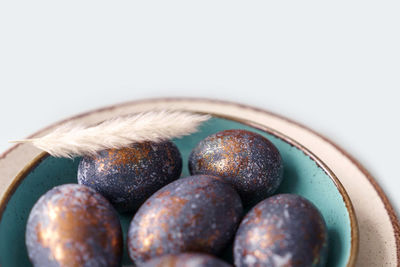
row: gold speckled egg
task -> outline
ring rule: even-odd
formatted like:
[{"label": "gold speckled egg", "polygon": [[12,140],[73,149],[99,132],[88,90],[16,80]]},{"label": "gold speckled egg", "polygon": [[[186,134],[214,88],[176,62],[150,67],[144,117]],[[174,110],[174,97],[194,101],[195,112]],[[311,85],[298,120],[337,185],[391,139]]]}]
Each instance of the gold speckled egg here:
[{"label": "gold speckled egg", "polygon": [[273,194],[277,190],[283,179],[283,162],[279,151],[274,144],[260,134],[240,129],[232,129],[219,132],[211,135],[202,140],[192,151],[189,158],[189,170],[192,175],[197,175],[201,174],[218,176],[231,183],[241,196],[243,203],[247,206],[254,204]]},{"label": "gold speckled egg", "polygon": [[117,149],[109,149],[101,151],[96,155],[83,157],[79,165],[77,178],[79,183],[91,187],[108,199],[119,212],[133,212],[137,210],[143,202],[159,189],[165,185],[179,178],[182,168],[182,161],[180,153],[178,149],[174,143],[170,141],[162,142],[145,142],[132,144],[128,147]]},{"label": "gold speckled egg", "polygon": [[157,267],[161,266],[170,267],[231,267],[231,265],[211,255],[200,253],[183,253],[181,254],[172,254],[161,256],[163,257],[154,258],[151,260],[144,263],[143,265],[139,264],[138,267]]},{"label": "gold speckled egg", "polygon": [[41,197],[34,206],[28,219],[26,234],[26,241],[29,257],[34,266],[119,266],[122,254],[122,232],[117,213],[108,201],[93,189],[82,185],[74,184],[67,184],[53,188]]},{"label": "gold speckled egg", "polygon": [[224,249],[233,236],[242,216],[242,204],[238,194],[231,185],[218,177],[203,175],[199,175],[179,179],[169,184],[154,194],[141,206],[131,222],[128,233],[128,250],[131,258],[137,265],[150,259],[168,254],[174,254],[186,252],[202,252],[216,255]]},{"label": "gold speckled egg", "polygon": [[322,267],[326,264],[328,248],[328,235],[325,221],[318,209],[308,200],[300,196],[292,194],[279,194],[266,199],[260,202],[248,212],[242,221],[236,235],[234,243],[234,254],[235,266],[240,267],[266,266],[305,267]]}]

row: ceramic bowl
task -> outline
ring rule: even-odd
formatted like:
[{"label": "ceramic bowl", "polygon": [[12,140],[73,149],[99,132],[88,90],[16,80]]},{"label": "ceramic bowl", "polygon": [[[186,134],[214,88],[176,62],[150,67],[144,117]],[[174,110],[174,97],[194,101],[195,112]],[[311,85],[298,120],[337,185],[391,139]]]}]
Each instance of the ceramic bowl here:
[{"label": "ceramic bowl", "polygon": [[[284,163],[284,180],[277,193],[296,193],[306,198],[316,205],[321,212],[327,224],[329,236],[329,244],[328,267],[354,266],[358,248],[358,229],[355,214],[349,198],[344,188],[335,175],[325,164],[302,145],[277,132],[262,126],[220,117],[214,117],[203,125],[199,132],[174,141],[180,150],[184,161],[182,176],[188,176],[187,160],[191,149],[195,147],[198,142],[207,136],[222,130],[231,129],[244,129],[257,132],[266,137],[280,150]],[[0,266],[30,266],[25,245],[25,229],[28,216],[31,209],[40,196],[55,186],[66,183],[76,183],[76,176],[79,158],[72,159],[54,158],[43,152],[23,169],[15,178],[0,203]],[[124,232],[124,239],[132,216],[120,215],[121,221]],[[130,264],[125,247],[123,265]]]}]

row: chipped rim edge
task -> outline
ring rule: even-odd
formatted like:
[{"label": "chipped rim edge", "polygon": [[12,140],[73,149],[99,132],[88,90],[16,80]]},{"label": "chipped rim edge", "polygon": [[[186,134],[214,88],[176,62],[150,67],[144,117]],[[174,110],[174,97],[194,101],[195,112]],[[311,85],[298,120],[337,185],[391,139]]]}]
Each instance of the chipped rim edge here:
[{"label": "chipped rim edge", "polygon": [[[350,255],[347,262],[346,267],[354,267],[357,258],[359,245],[359,234],[358,223],[355,215],[355,211],[350,199],[345,189],[338,178],[324,162],[307,148],[298,142],[282,133],[267,126],[247,119],[243,119],[214,112],[195,112],[197,113],[210,114],[214,116],[242,123],[249,126],[263,131],[273,135],[291,145],[296,147],[316,163],[329,177],[331,179],[338,190],[344,202],[350,219],[351,241]],[[31,171],[37,167],[41,162],[49,156],[47,152],[42,152],[32,160],[13,178],[11,183],[5,192],[0,202],[0,221],[8,203],[14,193],[18,187]],[[164,99],[151,99],[135,101],[112,106],[111,107],[95,110],[72,117],[66,119],[58,123],[53,124],[38,132],[36,134],[44,130],[75,118],[83,117],[89,114],[95,113],[102,110],[106,110],[112,108],[139,103],[165,100],[167,102],[172,100],[186,101],[201,100],[205,102],[228,104],[249,108],[255,111],[261,111],[268,114],[279,117],[279,116],[264,110],[259,110],[255,108],[239,104],[221,101],[202,99],[193,99],[181,98],[177,99],[169,98]],[[16,145],[1,155],[0,159],[15,148]],[[284,119],[290,122],[292,122],[285,118]]]}]

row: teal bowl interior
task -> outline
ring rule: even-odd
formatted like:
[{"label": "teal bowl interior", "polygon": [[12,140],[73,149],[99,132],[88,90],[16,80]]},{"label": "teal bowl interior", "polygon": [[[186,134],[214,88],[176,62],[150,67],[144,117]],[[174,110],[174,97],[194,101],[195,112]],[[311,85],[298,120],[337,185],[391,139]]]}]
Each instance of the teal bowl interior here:
[{"label": "teal bowl interior", "polygon": [[[316,205],[321,212],[327,224],[329,236],[329,253],[327,266],[332,267],[348,266],[350,254],[354,252],[353,246],[350,214],[352,210],[347,208],[345,201],[333,179],[325,170],[304,151],[299,147],[284,140],[270,133],[265,132],[235,121],[218,118],[213,118],[202,126],[199,132],[174,141],[182,153],[184,167],[182,177],[189,175],[187,164],[188,155],[200,140],[211,134],[228,129],[244,129],[257,132],[268,138],[280,150],[284,163],[284,180],[277,193],[295,193],[305,197]],[[19,177],[21,181],[9,198],[0,220],[0,266],[6,267],[11,266],[31,266],[27,254],[25,243],[25,229],[30,210],[41,195],[57,185],[68,183],[76,183],[76,176],[79,158],[72,159],[56,158],[48,156],[37,159],[33,166],[22,172]],[[121,215],[121,222],[124,232],[124,240],[132,216]],[[123,264],[130,264],[125,247]],[[228,261],[229,256],[224,255]]]}]

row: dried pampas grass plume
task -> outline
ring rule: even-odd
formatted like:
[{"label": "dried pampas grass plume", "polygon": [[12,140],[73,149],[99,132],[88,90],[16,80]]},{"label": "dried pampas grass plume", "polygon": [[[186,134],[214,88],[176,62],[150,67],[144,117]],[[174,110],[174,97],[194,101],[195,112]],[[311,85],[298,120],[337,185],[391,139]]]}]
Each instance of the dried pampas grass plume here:
[{"label": "dried pampas grass plume", "polygon": [[97,154],[101,150],[113,148],[120,148],[128,146],[133,143],[147,141],[159,142],[188,135],[197,131],[199,125],[209,119],[210,115],[202,115],[180,111],[151,111],[129,116],[119,117],[107,120],[95,126],[85,125],[73,125],[69,124],[61,126],[52,132],[42,137],[29,139],[10,141],[16,143],[30,143],[38,148],[47,152],[53,156],[71,158],[76,156],[91,155]]}]

